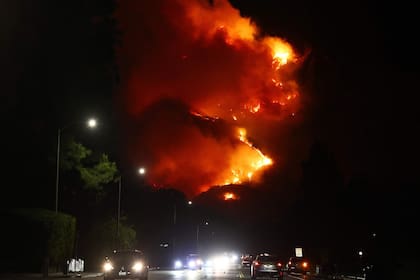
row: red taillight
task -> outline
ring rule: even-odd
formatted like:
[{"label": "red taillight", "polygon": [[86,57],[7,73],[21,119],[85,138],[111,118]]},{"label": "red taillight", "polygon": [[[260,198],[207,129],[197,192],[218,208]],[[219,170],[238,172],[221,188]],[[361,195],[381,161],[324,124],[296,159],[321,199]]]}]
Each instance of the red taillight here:
[{"label": "red taillight", "polygon": [[279,262],[278,261],[277,266],[281,267],[283,265]]},{"label": "red taillight", "polygon": [[257,260],[256,262],[255,260],[254,265],[259,266],[260,264]]},{"label": "red taillight", "polygon": [[306,267],[308,266],[308,263],[307,262],[303,262],[303,267],[307,268]]}]

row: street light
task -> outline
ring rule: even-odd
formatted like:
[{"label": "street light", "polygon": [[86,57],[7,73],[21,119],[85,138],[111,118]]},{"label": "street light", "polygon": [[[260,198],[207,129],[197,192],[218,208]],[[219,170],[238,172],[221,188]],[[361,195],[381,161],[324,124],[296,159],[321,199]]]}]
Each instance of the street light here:
[{"label": "street light", "polygon": [[88,127],[93,128],[97,126],[97,123],[96,119],[90,118],[92,119],[89,119],[87,123]]},{"label": "street light", "polygon": [[[177,220],[177,205],[176,201],[174,201],[173,206],[173,221],[172,244],[172,252],[174,257],[175,255],[176,248],[175,246],[176,242],[176,238]],[[188,201],[187,204],[190,205],[193,203],[190,201]]]},{"label": "street light", "polygon": [[[196,229],[196,241],[197,253],[199,253],[199,237],[200,227],[200,223],[198,223]],[[205,221],[204,225],[207,226],[209,225],[208,221]]]},{"label": "street light", "polygon": [[[61,136],[62,132],[69,127],[76,124],[79,124],[79,122],[75,122],[63,127],[58,129],[57,134],[57,146],[56,167],[56,181],[55,202],[55,213],[58,213],[58,204],[59,188],[59,184],[60,156]],[[93,118],[89,118],[87,122],[87,126],[90,128],[95,128],[97,125],[97,120]]]},{"label": "street light", "polygon": [[[117,219],[117,242],[119,243],[120,224],[121,203],[121,190],[122,180],[122,176],[121,174],[118,178],[118,200]],[[146,169],[142,167],[138,169],[138,173],[141,175],[144,175],[146,171]]]}]

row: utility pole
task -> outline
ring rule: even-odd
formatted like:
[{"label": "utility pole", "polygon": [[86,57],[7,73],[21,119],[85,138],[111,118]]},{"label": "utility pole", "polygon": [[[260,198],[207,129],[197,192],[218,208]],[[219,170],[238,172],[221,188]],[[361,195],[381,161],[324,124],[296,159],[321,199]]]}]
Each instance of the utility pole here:
[{"label": "utility pole", "polygon": [[197,224],[196,233],[196,246],[197,254],[199,254],[199,232],[200,224]]},{"label": "utility pole", "polygon": [[59,178],[60,160],[60,151],[61,133],[61,129],[58,129],[57,140],[57,146],[56,165],[56,181],[55,200],[55,213],[58,213],[58,198],[59,182]]},{"label": "utility pole", "polygon": [[117,218],[117,236],[116,240],[117,244],[117,248],[119,247],[120,231],[120,219],[121,201],[121,180],[122,180],[120,175],[118,182],[118,201]]},{"label": "utility pole", "polygon": [[176,229],[177,215],[177,211],[176,202],[174,202],[173,223],[173,233],[172,242],[172,250],[173,258],[175,258],[176,250],[175,245],[176,247]]}]

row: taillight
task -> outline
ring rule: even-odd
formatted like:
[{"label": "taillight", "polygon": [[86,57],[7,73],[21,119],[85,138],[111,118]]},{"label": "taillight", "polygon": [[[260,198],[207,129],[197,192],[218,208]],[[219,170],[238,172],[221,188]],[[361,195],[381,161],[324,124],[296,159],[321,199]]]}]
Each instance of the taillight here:
[{"label": "taillight", "polygon": [[254,265],[259,266],[260,264],[257,260],[256,262],[255,260]]},{"label": "taillight", "polygon": [[303,262],[303,267],[307,268],[306,267],[308,266],[308,263],[307,262]]},{"label": "taillight", "polygon": [[292,264],[290,260],[288,263],[290,266]]},{"label": "taillight", "polygon": [[278,261],[277,266],[281,267],[283,265],[279,262]]}]

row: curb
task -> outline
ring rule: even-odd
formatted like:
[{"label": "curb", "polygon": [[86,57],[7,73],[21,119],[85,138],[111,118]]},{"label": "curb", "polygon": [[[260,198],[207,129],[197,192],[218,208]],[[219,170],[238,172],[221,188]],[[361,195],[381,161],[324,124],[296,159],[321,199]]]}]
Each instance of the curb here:
[{"label": "curb", "polygon": [[59,274],[59,275],[52,273],[54,274],[49,274],[48,277],[44,278],[42,274],[38,273],[21,273],[11,274],[5,273],[7,274],[0,274],[0,279],[3,280],[16,280],[37,279],[47,279],[49,280],[60,279],[87,278],[93,278],[100,277],[104,274],[102,273],[82,273],[70,274],[64,275],[66,274]]}]

